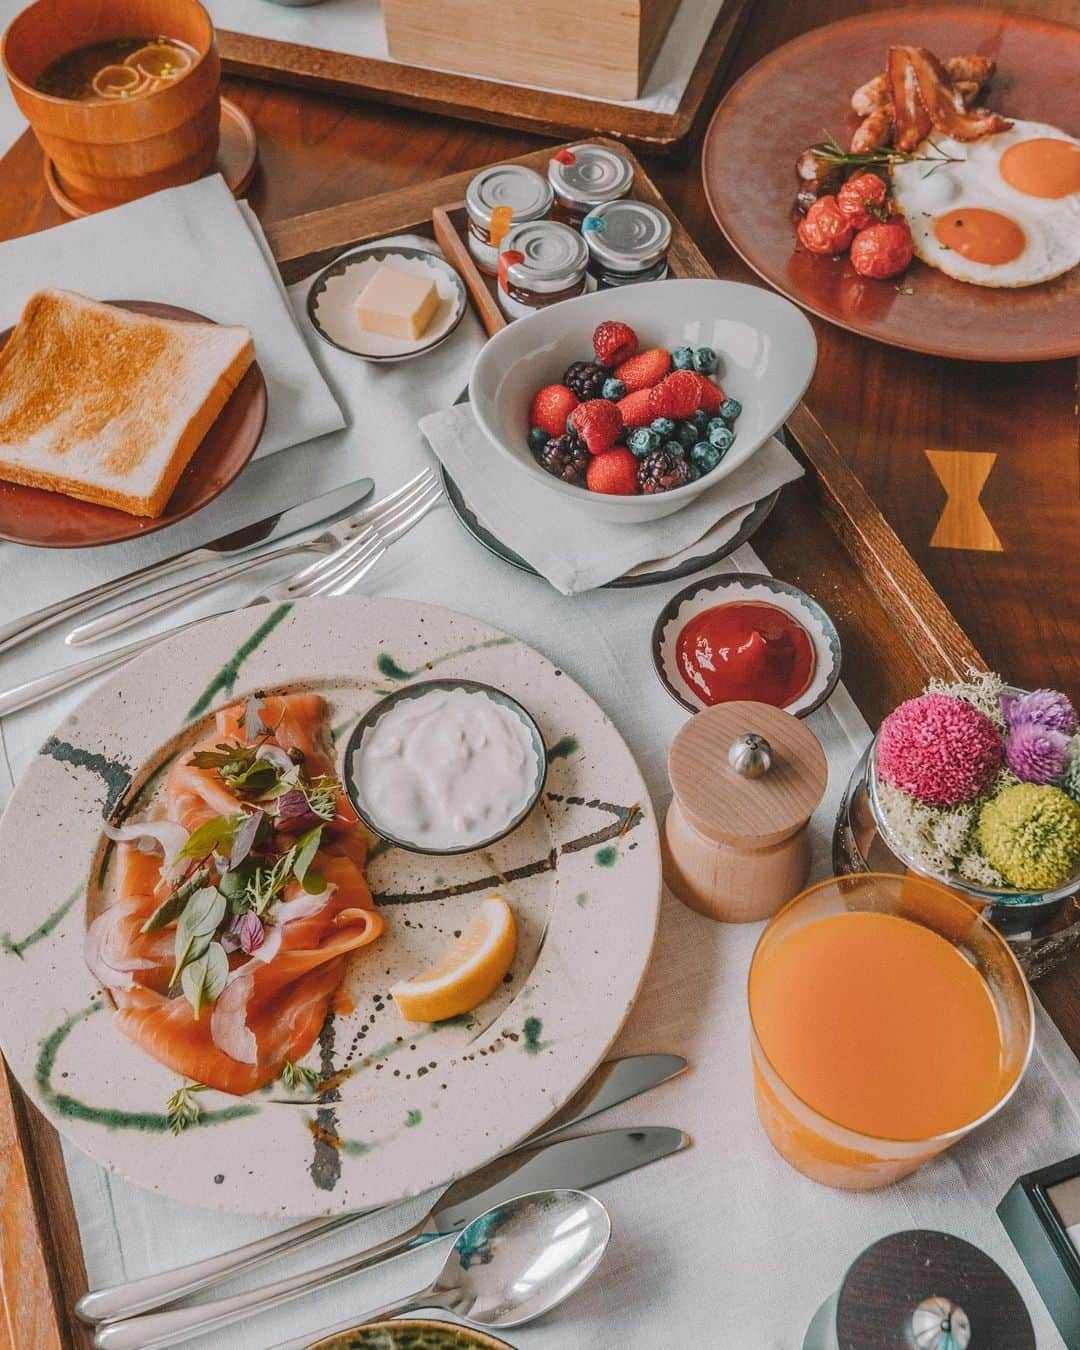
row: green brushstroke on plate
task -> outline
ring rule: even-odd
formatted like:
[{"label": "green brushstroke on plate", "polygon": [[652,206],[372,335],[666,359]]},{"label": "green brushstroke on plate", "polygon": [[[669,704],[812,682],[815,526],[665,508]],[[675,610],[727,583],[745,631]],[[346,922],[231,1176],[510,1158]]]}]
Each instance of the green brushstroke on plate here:
[{"label": "green brushstroke on plate", "polygon": [[589,898],[587,892],[581,892],[576,897],[576,902],[578,906],[582,908],[586,907]]},{"label": "green brushstroke on plate", "polygon": [[407,1114],[405,1122],[406,1127],[413,1127],[420,1123],[422,1119],[422,1114],[420,1110],[416,1109],[410,1109]]},{"label": "green brushstroke on plate", "polygon": [[567,758],[576,753],[580,747],[577,738],[571,735],[565,735],[546,751],[549,761],[557,759]]},{"label": "green brushstroke on plate", "polygon": [[608,845],[598,850],[595,855],[596,862],[601,866],[608,868],[615,866],[618,856],[618,849],[613,845]]},{"label": "green brushstroke on plate", "polygon": [[[42,1041],[35,1069],[35,1080],[38,1091],[47,1105],[64,1117],[100,1124],[109,1129],[127,1129],[141,1132],[170,1133],[170,1125],[166,1113],[129,1111],[107,1107],[96,1107],[68,1094],[57,1091],[51,1082],[59,1051],[75,1025],[105,1008],[104,1000],[96,1000],[88,1006],[72,1014]],[[256,1114],[257,1106],[245,1104],[217,1110],[204,1110],[196,1123],[197,1127],[209,1126]]]},{"label": "green brushstroke on plate", "polygon": [[540,1040],[543,1028],[542,1020],[537,1017],[528,1017],[524,1023],[523,1028],[524,1041],[523,1048],[527,1054],[534,1055],[538,1053],[544,1048],[546,1043]]},{"label": "green brushstroke on plate", "polygon": [[405,668],[392,656],[387,653],[380,653],[376,661],[379,672],[387,678],[402,682],[409,680],[459,656],[471,654],[495,647],[513,644],[517,640],[509,636],[503,636],[478,643],[467,645],[431,659],[418,668],[410,670]]},{"label": "green brushstroke on plate", "polygon": [[24,950],[46,937],[54,930],[71,909],[75,903],[84,893],[84,888],[79,886],[43,920],[41,924],[21,940],[13,940],[9,932],[0,933],[0,950],[23,959]]},{"label": "green brushstroke on plate", "polygon": [[87,770],[98,775],[106,786],[106,797],[104,805],[104,813],[107,817],[131,784],[132,774],[130,767],[122,760],[108,758],[103,754],[87,750],[53,736],[46,740],[38,753],[62,763]]},{"label": "green brushstroke on plate", "polygon": [[238,649],[234,655],[219,671],[188,712],[185,720],[189,722],[203,715],[220,693],[232,694],[242,666],[290,612],[292,607],[289,602],[275,608]]}]

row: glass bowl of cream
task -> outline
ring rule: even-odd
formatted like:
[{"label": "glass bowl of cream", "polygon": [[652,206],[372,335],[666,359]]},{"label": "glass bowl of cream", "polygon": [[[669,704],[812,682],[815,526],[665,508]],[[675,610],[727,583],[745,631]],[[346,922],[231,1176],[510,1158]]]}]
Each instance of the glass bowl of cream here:
[{"label": "glass bowl of cream", "polygon": [[376,703],[352,730],[344,752],[345,788],[362,821],[374,834],[407,851],[441,855],[467,853],[495,844],[522,824],[538,802],[547,773],[547,753],[539,727],[525,708],[507,693],[483,683],[460,679],[436,679],[405,687]]}]

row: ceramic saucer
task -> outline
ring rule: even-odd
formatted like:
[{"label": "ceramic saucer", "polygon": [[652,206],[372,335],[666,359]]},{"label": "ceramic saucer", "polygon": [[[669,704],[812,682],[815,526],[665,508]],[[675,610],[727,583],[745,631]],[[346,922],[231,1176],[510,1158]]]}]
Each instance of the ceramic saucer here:
[{"label": "ceramic saucer", "polygon": [[841,665],[841,648],[838,634],[830,617],[817,601],[797,588],[768,575],[751,573],[727,573],[707,578],[684,589],[671,598],[661,611],[653,628],[651,645],[654,668],[665,689],[682,706],[694,714],[708,706],[690,686],[679,671],[676,650],[678,635],[689,621],[706,610],[718,605],[738,601],[763,601],[779,608],[796,620],[808,633],[813,642],[816,660],[811,685],[785,709],[797,717],[804,717],[819,707],[828,699],[839,680]]},{"label": "ceramic saucer", "polygon": [[[467,310],[467,296],[463,282],[455,269],[438,254],[414,247],[376,244],[349,251],[317,275],[307,298],[307,314],[318,335],[333,346],[374,362],[392,362],[415,358],[441,344],[457,327]],[[387,336],[362,330],[356,318],[356,304],[365,286],[382,263],[434,282],[439,293],[439,305],[422,337],[414,340]]]}]

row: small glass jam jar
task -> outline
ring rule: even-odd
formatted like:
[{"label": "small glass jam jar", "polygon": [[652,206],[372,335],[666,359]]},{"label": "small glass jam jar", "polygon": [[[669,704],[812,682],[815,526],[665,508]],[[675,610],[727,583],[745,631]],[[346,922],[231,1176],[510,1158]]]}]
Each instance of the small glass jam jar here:
[{"label": "small glass jam jar", "polygon": [[553,217],[577,228],[594,207],[625,198],[633,186],[634,171],[630,162],[619,152],[602,145],[583,143],[559,150],[548,163],[548,180],[554,192],[555,203]]},{"label": "small glass jam jar", "polygon": [[584,218],[581,229],[589,250],[589,270],[596,279],[601,289],[646,281],[661,280],[667,273],[667,257],[671,239],[671,224],[663,212],[649,204],[634,200],[622,200],[596,207]]},{"label": "small glass jam jar", "polygon": [[492,276],[496,273],[503,238],[511,225],[545,219],[551,211],[553,200],[552,186],[538,173],[522,165],[507,164],[493,166],[474,176],[467,189],[465,202],[468,218],[468,244],[471,253],[481,270]]},{"label": "small glass jam jar", "polygon": [[498,301],[503,312],[511,320],[522,317],[560,301],[582,295],[588,287],[587,265],[588,251],[581,233],[567,225],[554,221],[537,221],[513,227],[504,239],[498,263]]}]

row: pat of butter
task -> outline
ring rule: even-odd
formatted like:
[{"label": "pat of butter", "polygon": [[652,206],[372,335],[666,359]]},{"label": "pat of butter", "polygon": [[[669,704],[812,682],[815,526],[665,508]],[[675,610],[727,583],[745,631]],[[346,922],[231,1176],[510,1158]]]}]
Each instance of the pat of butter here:
[{"label": "pat of butter", "polygon": [[387,266],[380,266],[365,286],[357,302],[358,321],[363,329],[383,335],[415,340],[423,335],[438,307],[439,297],[436,285],[431,280]]}]

